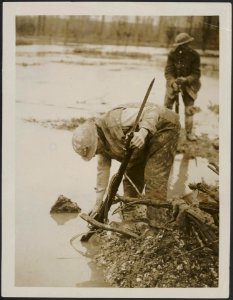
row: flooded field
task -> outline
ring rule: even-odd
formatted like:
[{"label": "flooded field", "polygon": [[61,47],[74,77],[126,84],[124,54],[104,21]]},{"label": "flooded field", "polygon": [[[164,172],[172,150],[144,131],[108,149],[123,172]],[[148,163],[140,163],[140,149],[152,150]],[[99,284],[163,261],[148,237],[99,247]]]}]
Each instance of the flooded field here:
[{"label": "flooded field", "polygon": [[[74,47],[54,46],[18,46],[16,61],[16,158],[15,223],[16,241],[15,256],[16,260],[15,279],[15,286],[42,287],[105,287],[101,270],[97,270],[91,258],[95,252],[96,246],[93,242],[86,245],[80,243],[79,238],[75,239],[72,246],[69,241],[76,235],[87,231],[87,224],[76,215],[53,217],[48,213],[60,194],[64,195],[77,202],[84,212],[89,212],[94,203],[95,195],[95,176],[96,160],[89,162],[83,162],[73,150],[71,144],[72,132],[43,127],[38,124],[25,122],[25,119],[32,118],[36,120],[54,120],[94,116],[119,103],[141,101],[152,78],[156,78],[155,85],[150,96],[149,101],[162,105],[165,91],[165,80],[163,74],[166,50],[158,48],[158,59],[155,52],[151,59],[123,57],[106,57],[102,55],[86,55],[74,53]],[[176,156],[170,179],[168,196],[179,195],[189,192],[188,183],[200,181],[204,178],[207,183],[214,184],[219,177],[207,168],[208,160],[198,157],[190,160],[183,153]],[[208,110],[209,103],[218,104],[218,79],[214,77],[202,76],[202,87],[196,105],[202,109],[195,117],[195,126],[198,134],[205,133],[212,137],[218,136],[218,119],[216,115]],[[126,50],[143,53],[153,50],[135,48]],[[110,52],[115,50],[107,47],[99,50]],[[112,173],[117,169],[118,164],[114,163]],[[183,122],[183,109],[181,105],[181,122]]]}]

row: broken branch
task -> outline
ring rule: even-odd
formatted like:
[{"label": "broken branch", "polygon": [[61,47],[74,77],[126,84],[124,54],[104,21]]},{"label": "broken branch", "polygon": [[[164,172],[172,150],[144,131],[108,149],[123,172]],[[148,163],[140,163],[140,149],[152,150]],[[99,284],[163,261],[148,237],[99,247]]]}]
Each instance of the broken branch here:
[{"label": "broken branch", "polygon": [[128,230],[124,229],[124,230],[119,228],[115,228],[97,221],[91,217],[84,213],[80,215],[81,218],[89,223],[96,228],[98,228],[104,230],[120,233],[129,237],[138,238],[140,236]]},{"label": "broken branch", "polygon": [[148,206],[156,207],[161,208],[159,207],[166,208],[172,208],[172,205],[168,202],[164,202],[157,200],[153,200],[142,198],[141,199],[129,197],[123,197],[118,195],[117,194],[114,202],[116,203],[118,202],[122,202],[128,205],[133,205],[140,204]]}]

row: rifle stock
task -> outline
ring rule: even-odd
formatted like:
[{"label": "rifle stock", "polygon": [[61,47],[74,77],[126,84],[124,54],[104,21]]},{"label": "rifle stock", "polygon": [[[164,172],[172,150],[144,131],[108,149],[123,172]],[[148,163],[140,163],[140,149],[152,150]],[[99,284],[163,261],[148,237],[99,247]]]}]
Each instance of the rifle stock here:
[{"label": "rifle stock", "polygon": [[[115,197],[121,182],[126,169],[133,152],[133,149],[129,147],[131,140],[133,136],[133,132],[132,134],[129,134],[126,143],[126,147],[125,155],[122,161],[118,171],[112,178],[109,186],[109,190],[108,194],[105,199],[102,203],[99,210],[95,216],[94,217],[95,220],[103,223],[107,221],[108,213],[111,207],[113,201]],[[82,236],[81,241],[88,241],[90,238],[95,232],[95,228],[92,228],[88,233]]]}]

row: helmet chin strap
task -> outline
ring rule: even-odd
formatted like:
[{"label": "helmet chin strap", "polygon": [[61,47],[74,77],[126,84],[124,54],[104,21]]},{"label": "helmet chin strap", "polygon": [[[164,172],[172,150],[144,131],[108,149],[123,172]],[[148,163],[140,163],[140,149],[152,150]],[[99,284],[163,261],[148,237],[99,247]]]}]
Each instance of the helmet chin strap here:
[{"label": "helmet chin strap", "polygon": [[103,143],[99,137],[98,135],[97,140],[97,145],[96,154],[100,154],[100,150],[103,146]]}]

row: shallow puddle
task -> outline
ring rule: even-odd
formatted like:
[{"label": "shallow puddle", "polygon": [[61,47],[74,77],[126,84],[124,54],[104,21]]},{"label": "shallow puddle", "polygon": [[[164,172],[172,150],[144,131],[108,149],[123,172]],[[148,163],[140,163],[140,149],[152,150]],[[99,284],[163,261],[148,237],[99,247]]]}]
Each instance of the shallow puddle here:
[{"label": "shallow puddle", "polygon": [[186,154],[180,154],[176,155],[173,166],[171,172],[169,182],[168,194],[168,198],[175,196],[181,196],[185,194],[190,193],[191,191],[188,186],[189,183],[196,183],[201,182],[204,180],[207,184],[214,185],[218,182],[218,175],[208,168],[208,160],[204,158],[198,157],[191,159],[187,158]]}]

